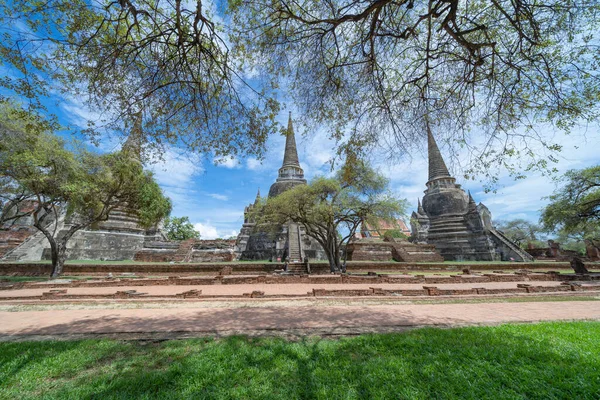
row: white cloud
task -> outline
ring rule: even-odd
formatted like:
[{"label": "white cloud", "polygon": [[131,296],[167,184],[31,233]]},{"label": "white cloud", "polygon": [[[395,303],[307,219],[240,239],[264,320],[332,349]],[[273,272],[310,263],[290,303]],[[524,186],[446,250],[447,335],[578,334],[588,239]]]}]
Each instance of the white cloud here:
[{"label": "white cloud", "polygon": [[231,237],[233,236],[237,236],[239,232],[235,230],[231,230],[230,229],[229,234],[222,236],[225,238]]},{"label": "white cloud", "polygon": [[201,239],[209,240],[219,238],[228,238],[232,236],[237,236],[238,232],[234,230],[230,229],[225,229],[221,230],[219,229],[209,221],[202,223],[199,222],[194,224],[194,227],[200,234]]},{"label": "white cloud", "polygon": [[246,163],[247,169],[254,171],[259,170],[265,169],[265,164],[259,160],[255,158],[250,157],[246,159]]},{"label": "white cloud", "polygon": [[241,165],[239,161],[236,157],[230,156],[232,157],[214,158],[214,161],[213,159],[215,165],[220,167],[224,167],[230,169],[236,169],[241,167]]},{"label": "white cloud", "polygon": [[177,148],[167,148],[162,156],[162,160],[152,160],[154,163],[147,165],[148,169],[152,171],[156,180],[165,193],[171,200],[173,204],[173,211],[174,215],[187,215],[180,212],[181,207],[186,205],[195,203],[195,177],[203,171],[201,160],[199,156],[191,154],[190,155],[182,154]]},{"label": "white cloud", "polygon": [[82,101],[78,101],[72,97],[63,97],[64,101],[61,105],[67,117],[71,122],[79,127],[84,129],[89,127],[88,124],[89,121],[99,121],[101,118],[101,114],[90,110]]},{"label": "white cloud", "polygon": [[194,227],[200,234],[201,239],[214,239],[218,237],[219,237],[216,227],[210,224],[210,222],[205,222],[207,223],[196,223],[195,222]]},{"label": "white cloud", "polygon": [[320,130],[305,138],[296,138],[299,145],[301,164],[305,171],[305,176],[309,179],[315,176],[320,175],[328,176],[332,173],[329,162],[336,156],[335,151],[336,142],[328,138],[324,130]]},{"label": "white cloud", "polygon": [[[537,171],[527,171],[525,179],[515,180],[504,170],[491,171],[499,175],[499,181],[495,192],[483,192],[484,182],[478,180],[472,181],[465,181],[462,176],[462,170],[457,163],[453,164],[446,149],[442,148],[442,153],[452,175],[456,177],[458,184],[462,184],[465,190],[470,190],[476,202],[482,202],[489,208],[492,213],[494,220],[509,220],[517,218],[523,218],[533,221],[538,221],[540,210],[549,202],[545,198],[555,190],[556,185],[551,176],[547,176]],[[396,163],[380,162],[376,164],[380,171],[390,179],[392,189],[399,197],[408,199],[410,203],[409,213],[417,207],[416,198],[422,198],[428,176],[427,154],[425,150],[425,155],[416,155],[410,160],[402,160]],[[566,170],[584,168],[598,163],[597,149],[600,145],[600,138],[590,132],[574,132],[569,135],[562,135],[554,134],[552,141],[563,144],[563,151],[557,154],[558,162],[551,165],[558,170],[557,176],[561,176]],[[466,152],[459,155],[459,159],[466,160],[469,156]],[[426,143],[422,144],[426,150]]]},{"label": "white cloud", "polygon": [[154,162],[148,166],[161,186],[175,188],[188,189],[193,177],[202,172],[203,169],[200,157],[196,155],[183,153],[174,148],[167,148],[162,156],[162,160],[152,160]]},{"label": "white cloud", "polygon": [[208,197],[209,196],[215,199],[223,201],[228,201],[229,199],[229,197],[225,195],[213,193],[208,193]]}]

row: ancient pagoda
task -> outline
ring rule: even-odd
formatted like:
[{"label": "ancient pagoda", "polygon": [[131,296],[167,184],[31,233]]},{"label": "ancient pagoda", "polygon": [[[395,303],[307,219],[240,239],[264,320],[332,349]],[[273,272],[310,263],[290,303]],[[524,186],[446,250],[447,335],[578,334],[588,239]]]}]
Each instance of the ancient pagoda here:
[{"label": "ancient pagoda", "polygon": [[[71,260],[133,260],[136,253],[149,243],[166,239],[158,227],[147,229],[141,226],[137,216],[133,210],[121,207],[110,212],[108,219],[88,228],[77,231],[67,243],[67,258]],[[51,253],[46,239],[42,232],[37,231],[20,245],[4,255],[3,260],[12,261],[36,261],[42,259],[49,259]],[[141,163],[141,154],[144,141],[143,137],[141,116],[139,116],[125,142],[122,147],[122,151],[127,153],[134,160]],[[56,228],[59,232],[68,230],[76,215],[67,215],[65,209],[59,215]]]},{"label": "ancient pagoda", "polygon": [[[125,207],[118,207],[110,212],[107,220],[99,223],[92,227],[76,232],[68,243],[67,248],[67,259],[117,260],[133,260],[136,253],[144,247],[145,243],[158,240],[165,240],[158,228],[146,229],[139,224],[139,220],[134,211]],[[139,114],[126,140],[122,146],[121,151],[125,153],[133,160],[141,164],[144,139],[141,114]],[[68,229],[70,218],[66,217],[64,229]],[[49,248],[43,252],[46,259],[49,255]]]},{"label": "ancient pagoda", "polygon": [[[280,260],[301,261],[307,259],[326,259],[323,250],[317,242],[306,234],[303,226],[291,222],[279,227],[277,234],[269,233],[261,230],[256,224],[253,214],[254,209],[261,202],[260,191],[258,191],[255,201],[244,209],[244,223],[237,238],[235,252],[238,259],[245,260],[259,260],[270,259],[274,261]],[[286,141],[282,166],[278,171],[278,177],[269,190],[268,197],[272,198],[298,185],[303,185],[307,183],[304,173],[299,161],[292,119],[290,111],[286,136]]]},{"label": "ancient pagoda", "polygon": [[304,172],[300,165],[298,156],[296,143],[292,120],[290,111],[286,136],[286,141],[283,161],[282,166],[279,170],[276,182],[271,185],[268,196],[272,198],[295,186],[305,184],[308,182],[304,178]]},{"label": "ancient pagoda", "polygon": [[422,201],[418,201],[418,210],[412,213],[411,219],[412,237],[415,242],[433,244],[446,261],[493,261],[497,260],[510,261],[532,261],[531,256],[493,227],[491,213],[483,203],[476,204],[470,193],[466,193],[450,174],[431,131],[428,127],[427,135],[428,139],[428,147],[429,175]]}]

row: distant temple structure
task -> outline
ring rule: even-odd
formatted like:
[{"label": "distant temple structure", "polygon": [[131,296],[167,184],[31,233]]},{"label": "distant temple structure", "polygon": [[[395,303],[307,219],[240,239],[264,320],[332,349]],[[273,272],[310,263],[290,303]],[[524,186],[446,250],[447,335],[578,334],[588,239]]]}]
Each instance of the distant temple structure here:
[{"label": "distant temple structure", "polygon": [[379,220],[376,224],[368,221],[364,221],[361,225],[359,238],[380,238],[384,237],[386,232],[391,231],[398,231],[407,236],[407,237],[411,235],[411,230],[407,227],[405,222],[401,219],[397,219],[393,221]]},{"label": "distant temple structure", "polygon": [[[134,211],[121,207],[110,212],[108,219],[92,227],[77,231],[69,241],[67,245],[67,259],[72,260],[133,260],[137,252],[143,249],[149,242],[166,240],[158,226],[151,229],[142,228]],[[30,235],[2,255],[2,261],[33,261],[50,258],[50,251],[48,242],[42,232],[38,231],[34,228],[30,228]],[[129,156],[141,163],[141,154],[143,143],[143,136],[141,124],[141,119],[138,119],[122,147],[122,151],[127,152]],[[65,209],[58,216],[56,230],[60,233],[68,230],[76,215],[67,215]]]},{"label": "distant temple structure", "polygon": [[[254,202],[245,207],[244,214],[244,222],[236,241],[235,253],[238,259],[245,260],[259,260],[270,259],[274,261],[280,260],[301,261],[308,259],[326,259],[324,251],[315,239],[307,235],[302,225],[290,222],[281,226],[276,234],[265,232],[256,223],[253,213],[254,209],[261,202],[260,189]],[[270,199],[298,185],[303,185],[307,183],[299,161],[292,119],[290,112],[286,134],[286,142],[282,166],[279,170],[277,180],[271,185],[268,195]]]},{"label": "distant temple structure", "polygon": [[432,133],[428,130],[428,146],[429,176],[422,201],[418,201],[418,210],[412,213],[411,220],[412,240],[416,243],[422,243],[433,244],[446,261],[533,261],[532,257],[500,232],[493,227],[491,213],[483,203],[476,204],[470,193],[466,193],[449,173]]}]

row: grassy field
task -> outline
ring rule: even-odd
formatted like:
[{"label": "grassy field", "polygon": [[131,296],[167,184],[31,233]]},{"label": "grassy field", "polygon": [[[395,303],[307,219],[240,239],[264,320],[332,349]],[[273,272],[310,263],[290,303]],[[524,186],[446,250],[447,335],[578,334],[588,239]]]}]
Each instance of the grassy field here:
[{"label": "grassy field", "polygon": [[399,334],[366,335],[335,340],[314,338],[293,342],[275,338],[243,338],[180,340],[155,343],[113,341],[109,340],[60,342],[0,343],[0,399],[172,399],[176,398],[203,399],[451,399],[459,398],[487,399],[600,399],[600,322],[579,322],[450,329],[421,329]]}]

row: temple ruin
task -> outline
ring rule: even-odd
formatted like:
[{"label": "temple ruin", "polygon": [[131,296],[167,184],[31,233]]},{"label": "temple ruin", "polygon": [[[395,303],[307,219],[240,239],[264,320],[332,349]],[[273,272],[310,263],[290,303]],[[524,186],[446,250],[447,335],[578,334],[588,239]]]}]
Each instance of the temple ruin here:
[{"label": "temple ruin", "polygon": [[533,258],[499,231],[494,228],[490,211],[483,203],[476,204],[470,193],[466,193],[450,174],[431,131],[427,130],[429,175],[422,202],[419,199],[417,211],[412,213],[411,220],[412,240],[416,243],[422,243],[433,244],[446,261],[532,261]]},{"label": "temple ruin", "polygon": [[[278,228],[275,234],[266,231],[256,224],[256,219],[253,215],[253,210],[261,202],[260,191],[258,191],[255,202],[247,206],[244,211],[244,222],[236,241],[235,253],[240,260],[262,260],[269,259],[273,261],[281,260],[300,261],[308,259],[326,259],[324,251],[315,239],[307,235],[302,225],[290,222]],[[303,185],[307,183],[299,161],[292,119],[290,113],[287,127],[285,148],[282,166],[279,170],[277,179],[270,187],[268,197],[272,198],[298,185]]]},{"label": "temple ruin", "polygon": [[[121,207],[110,212],[108,219],[94,226],[76,232],[67,244],[67,260],[133,260],[137,252],[141,250],[150,242],[166,240],[158,226],[151,229],[147,229],[141,226],[134,211],[126,208]],[[41,259],[50,259],[50,251],[48,242],[43,233],[31,227],[31,234],[17,246],[13,247],[2,256],[2,261],[37,261]],[[126,152],[134,159],[141,163],[141,154],[143,143],[143,136],[141,128],[141,120],[138,120],[134,126],[123,146],[122,151]],[[67,231],[77,215],[67,215],[66,209],[59,213],[56,229],[58,232]]]}]

